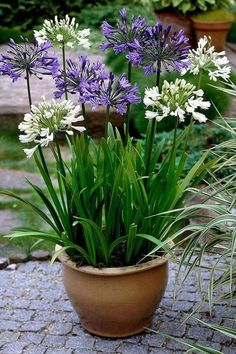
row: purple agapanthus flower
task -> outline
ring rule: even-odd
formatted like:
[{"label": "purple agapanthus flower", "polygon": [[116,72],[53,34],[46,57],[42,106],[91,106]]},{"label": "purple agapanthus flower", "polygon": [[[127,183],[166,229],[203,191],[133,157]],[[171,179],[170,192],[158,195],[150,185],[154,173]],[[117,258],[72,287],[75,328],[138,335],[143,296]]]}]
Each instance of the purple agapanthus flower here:
[{"label": "purple agapanthus flower", "polygon": [[56,98],[59,98],[66,92],[73,94],[79,94],[82,102],[82,98],[84,89],[96,81],[106,79],[107,75],[104,70],[104,66],[101,62],[94,63],[90,63],[90,62],[87,56],[79,56],[77,63],[71,60],[72,59],[67,60],[66,75],[64,75],[64,70],[59,70],[57,74],[54,77],[56,86],[58,90],[54,94]]},{"label": "purple agapanthus flower", "polygon": [[126,113],[128,104],[139,104],[141,100],[138,95],[139,91],[137,85],[132,86],[126,78],[126,74],[122,74],[120,78],[115,77],[114,73],[110,73],[108,79],[95,82],[90,85],[85,91],[84,100],[89,101],[93,108],[95,108],[98,106],[109,106],[115,108],[118,113],[122,114]]},{"label": "purple agapanthus flower", "polygon": [[189,63],[188,64],[187,58],[190,47],[187,45],[188,39],[185,35],[183,29],[171,35],[171,26],[166,27],[168,28],[163,29],[162,25],[157,23],[155,26],[149,28],[146,34],[146,40],[141,43],[136,50],[130,51],[127,55],[128,60],[131,61],[134,66],[142,66],[146,75],[149,75],[157,71],[161,71],[161,67],[163,66],[165,70],[169,71],[170,66],[176,71],[180,71],[188,67]]},{"label": "purple agapanthus flower", "polygon": [[126,10],[123,8],[120,12],[121,16],[121,20],[118,20],[115,27],[111,26],[107,21],[104,21],[102,25],[102,31],[108,42],[109,43],[103,43],[100,47],[101,50],[105,50],[109,48],[112,48],[116,54],[121,52],[125,53],[129,50],[134,50],[138,48],[140,42],[142,42],[145,37],[145,34],[149,27],[145,20],[139,15],[135,20],[133,16],[131,20],[128,23],[127,19]]},{"label": "purple agapanthus flower", "polygon": [[35,40],[33,44],[29,43],[28,39],[21,36],[22,44],[17,44],[12,38],[8,44],[11,50],[8,50],[6,55],[0,55],[0,74],[7,75],[15,82],[22,74],[26,74],[27,71],[29,75],[35,75],[39,78],[41,78],[41,75],[48,74],[53,74],[57,69],[59,65],[57,58],[52,55],[49,55],[47,50],[52,47],[51,42],[46,42],[40,45]]}]

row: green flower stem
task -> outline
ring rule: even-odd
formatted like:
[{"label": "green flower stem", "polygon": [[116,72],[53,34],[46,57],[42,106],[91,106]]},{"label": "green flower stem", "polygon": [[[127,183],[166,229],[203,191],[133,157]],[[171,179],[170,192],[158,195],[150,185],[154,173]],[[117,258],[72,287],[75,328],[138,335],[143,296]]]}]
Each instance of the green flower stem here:
[{"label": "green flower stem", "polygon": [[[127,107],[127,111],[125,121],[126,125],[125,134],[125,147],[127,144],[129,135],[130,123],[130,104],[128,104]],[[131,83],[131,77],[132,67],[132,63],[130,62],[128,62],[128,68],[127,77],[129,82]]]},{"label": "green flower stem", "polygon": [[30,71],[26,70],[26,77],[27,85],[27,89],[29,104],[30,109],[31,109],[32,101],[31,95],[30,82],[29,72]]},{"label": "green flower stem", "polygon": [[106,109],[105,122],[105,137],[107,140],[108,134],[108,126],[110,114],[110,105],[108,105]]},{"label": "green flower stem", "polygon": [[[154,138],[156,130],[156,126],[157,124],[156,119],[152,119],[152,121],[149,121],[148,127],[147,130],[148,128],[147,151],[146,157],[147,155],[146,162],[146,175],[149,175],[150,169],[150,164],[152,156],[152,152],[153,148]],[[161,92],[160,83],[160,64],[157,68],[156,77],[156,85],[159,89]]]},{"label": "green flower stem", "polygon": [[87,138],[88,134],[88,123],[87,116],[86,112],[85,105],[84,103],[81,104],[82,110],[82,114],[84,118],[84,127],[86,128],[86,132],[85,130],[84,134]]},{"label": "green flower stem", "polygon": [[[62,47],[62,51],[63,67],[63,73],[64,81],[66,84],[66,63],[65,48],[65,44],[63,41]],[[66,90],[65,93],[65,99],[68,100],[68,94]]]}]

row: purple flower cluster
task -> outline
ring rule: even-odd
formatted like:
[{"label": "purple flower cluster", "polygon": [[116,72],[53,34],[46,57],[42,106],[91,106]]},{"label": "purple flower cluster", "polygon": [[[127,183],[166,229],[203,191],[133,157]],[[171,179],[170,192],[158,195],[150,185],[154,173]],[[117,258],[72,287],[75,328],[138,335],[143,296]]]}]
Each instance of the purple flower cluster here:
[{"label": "purple flower cluster", "polygon": [[42,78],[38,75],[51,74],[57,71],[59,65],[56,57],[49,55],[47,50],[52,47],[50,42],[46,42],[40,45],[39,45],[35,39],[34,44],[30,44],[27,38],[20,37],[23,43],[18,45],[12,38],[8,44],[11,49],[7,51],[7,55],[1,55],[0,60],[0,74],[4,75],[8,75],[14,82],[23,74],[27,73],[30,75],[35,75],[40,78]]},{"label": "purple flower cluster", "polygon": [[131,61],[134,66],[142,66],[144,71],[147,76],[155,72],[160,71],[162,66],[163,66],[165,70],[169,71],[169,67],[171,67],[177,71],[181,71],[187,68],[189,64],[187,58],[190,47],[186,45],[188,38],[184,35],[184,31],[182,30],[173,34],[170,33],[171,29],[171,26],[169,26],[164,30],[161,24],[156,24],[147,31],[146,36],[146,40],[142,43],[139,44],[138,48],[134,51],[130,51],[127,55],[128,60]]},{"label": "purple flower cluster", "polygon": [[55,77],[55,83],[58,90],[54,94],[56,98],[59,98],[66,92],[73,94],[80,94],[80,99],[82,102],[83,93],[86,88],[93,83],[107,78],[107,75],[104,70],[104,65],[98,62],[91,64],[87,56],[79,56],[78,62],[73,62],[71,59],[67,60],[66,71],[66,76],[63,70],[59,70]]},{"label": "purple flower cluster", "polygon": [[112,48],[116,54],[120,52],[126,54],[126,58],[135,66],[139,66],[143,68],[145,74],[149,75],[154,72],[161,71],[161,67],[164,67],[167,72],[171,66],[175,70],[180,71],[187,68],[189,64],[187,60],[186,61],[190,47],[187,45],[188,39],[184,34],[183,29],[173,34],[171,32],[171,25],[164,29],[160,23],[153,26],[149,26],[144,19],[139,16],[135,21],[133,17],[130,24],[128,23],[125,9],[121,9],[121,21],[119,19],[115,28],[105,21],[102,25],[103,34],[106,38],[108,43],[104,43],[99,47],[103,50],[110,48]]},{"label": "purple flower cluster", "polygon": [[139,91],[137,85],[132,86],[126,78],[126,74],[122,74],[120,78],[115,77],[114,73],[110,73],[108,79],[98,81],[93,83],[85,90],[84,94],[84,98],[87,102],[88,100],[94,109],[98,106],[109,106],[115,108],[118,113],[122,114],[126,113],[128,104],[139,104],[141,100],[138,94]]},{"label": "purple flower cluster", "polygon": [[117,54],[121,52],[125,53],[130,50],[136,50],[139,46],[139,42],[142,42],[145,38],[145,33],[149,27],[145,20],[139,15],[135,20],[133,16],[129,24],[127,21],[126,9],[122,9],[120,12],[121,16],[121,20],[117,21],[116,27],[111,26],[107,21],[103,21],[102,27],[103,35],[107,38],[108,43],[103,43],[100,47],[101,50],[105,50],[111,47],[115,52]]}]

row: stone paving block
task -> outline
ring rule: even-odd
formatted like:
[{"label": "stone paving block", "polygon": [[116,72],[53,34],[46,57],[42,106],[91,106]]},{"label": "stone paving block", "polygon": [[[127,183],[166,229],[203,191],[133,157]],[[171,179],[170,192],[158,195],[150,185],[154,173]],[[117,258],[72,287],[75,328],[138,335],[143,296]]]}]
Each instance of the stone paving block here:
[{"label": "stone paving block", "polygon": [[211,338],[213,334],[212,330],[205,327],[204,328],[199,326],[196,326],[189,328],[187,333],[187,337],[193,339],[198,340],[200,337],[202,340],[206,340],[211,339]]},{"label": "stone paving block", "polygon": [[74,351],[71,349],[56,349],[55,351],[55,348],[53,349],[50,348],[46,350],[45,354],[74,354]]},{"label": "stone paving block", "polygon": [[23,342],[34,344],[39,344],[43,341],[44,337],[44,336],[45,335],[41,334],[30,332],[27,333],[23,332],[22,334],[21,332],[20,340]]},{"label": "stone paving block", "polygon": [[45,354],[45,353],[47,349],[47,347],[40,345],[31,344],[27,346],[24,350],[23,354]]},{"label": "stone paving block", "polygon": [[118,349],[118,352],[122,354],[148,354],[148,346],[144,345],[128,343],[126,343],[125,342],[121,344]]},{"label": "stone paving block", "polygon": [[186,325],[179,322],[164,322],[166,323],[162,323],[159,329],[160,332],[167,334],[174,334],[175,337],[183,337],[185,333],[186,329]]},{"label": "stone paving block", "polygon": [[17,341],[18,337],[19,339],[20,333],[15,333],[11,331],[5,331],[1,333],[0,334],[0,341],[1,345],[2,343],[6,344],[8,342],[13,342]]},{"label": "stone paving block", "polygon": [[92,336],[86,333],[81,333],[79,336],[67,337],[68,338],[66,341],[65,347],[67,348],[74,349],[93,349],[93,347],[95,343],[95,337]]},{"label": "stone paving block", "polygon": [[48,328],[48,332],[52,335],[63,335],[65,336],[72,331],[72,324],[70,323],[61,323],[55,322]]},{"label": "stone paving block", "polygon": [[186,301],[175,301],[172,308],[175,311],[181,311],[185,312],[190,311],[193,307],[193,303],[191,302],[189,302],[185,300]]},{"label": "stone paving block", "polygon": [[149,352],[149,354],[175,354],[177,353],[172,351],[174,350],[163,349],[165,348],[159,349],[155,348],[151,348]]},{"label": "stone paving block", "polygon": [[149,346],[154,347],[161,348],[163,346],[164,342],[164,337],[160,335],[152,333],[153,334],[148,334],[142,337],[144,338],[141,339],[141,343]]},{"label": "stone paving block", "polygon": [[22,354],[23,350],[27,345],[27,343],[19,341],[11,343],[8,343],[2,346],[0,346],[0,350],[1,354]]},{"label": "stone paving block", "polygon": [[216,342],[210,341],[198,340],[197,343],[199,344],[210,348],[213,349],[220,351],[221,349],[221,345],[218,343],[214,343]]},{"label": "stone paving block", "polygon": [[[79,348],[75,350],[74,349],[73,354],[97,354],[100,353],[95,350],[85,349],[81,349]],[[112,353],[106,353],[109,354],[114,354]],[[103,354],[103,352],[101,353]]]},{"label": "stone paving block", "polygon": [[222,348],[222,352],[225,354],[235,354],[236,352],[236,346],[234,345],[235,346],[231,345],[233,346],[223,346]]},{"label": "stone paving block", "polygon": [[21,323],[17,321],[7,320],[3,320],[5,321],[0,321],[0,331],[3,330],[9,330],[16,331],[20,328],[21,324]]},{"label": "stone paving block", "polygon": [[117,339],[117,340],[108,339],[98,338],[97,338],[94,345],[94,350],[100,351],[105,352],[103,351],[109,352],[113,352],[117,351],[119,346],[122,344],[122,340]]},{"label": "stone paving block", "polygon": [[220,317],[230,319],[230,318],[234,318],[234,317],[236,313],[235,309],[231,308],[232,307],[220,306],[215,306],[215,315]]},{"label": "stone paving block", "polygon": [[16,299],[18,300],[14,299],[15,300],[11,299],[9,303],[9,306],[13,309],[25,309],[30,308],[30,302],[29,300],[21,299]]},{"label": "stone paving block", "polygon": [[48,323],[47,322],[39,321],[30,321],[32,322],[27,322],[23,324],[22,325],[19,329],[20,331],[25,332],[39,332],[46,328],[48,325]]},{"label": "stone paving block", "polygon": [[[188,349],[189,348],[185,345],[174,340],[170,339],[169,338],[166,344],[166,348],[172,350],[183,350],[183,351]],[[175,336],[174,333],[173,336]]]},{"label": "stone paving block", "polygon": [[14,320],[23,321],[25,322],[31,320],[32,316],[33,318],[34,312],[28,309],[27,310],[25,309],[15,309],[11,315],[11,319]]},{"label": "stone paving block", "polygon": [[54,335],[46,334],[45,338],[43,340],[42,345],[43,345],[47,347],[58,347],[60,348],[64,346],[66,341],[66,338],[62,337],[64,336],[60,336]]}]

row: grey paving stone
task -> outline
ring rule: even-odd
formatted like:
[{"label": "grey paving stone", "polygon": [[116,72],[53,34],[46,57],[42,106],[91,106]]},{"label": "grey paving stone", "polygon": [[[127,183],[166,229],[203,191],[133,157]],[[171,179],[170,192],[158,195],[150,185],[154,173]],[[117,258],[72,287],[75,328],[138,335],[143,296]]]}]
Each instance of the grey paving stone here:
[{"label": "grey paving stone", "polygon": [[23,322],[21,321],[25,322],[31,320],[31,319],[34,314],[34,312],[30,310],[22,309],[15,309],[11,315],[11,319],[13,320],[17,320]]},{"label": "grey paving stone", "polygon": [[154,347],[161,348],[163,345],[164,341],[164,337],[160,335],[156,334],[148,334],[142,337],[141,343],[149,346]]},{"label": "grey paving stone", "polygon": [[230,345],[232,346],[223,346],[222,348],[222,352],[225,354],[235,354],[236,350],[236,346]]},{"label": "grey paving stone", "polygon": [[211,329],[205,328],[199,326],[195,326],[190,328],[189,329],[187,333],[187,337],[192,339],[199,340],[199,339],[206,340],[210,339],[212,337],[213,333]]},{"label": "grey paving stone", "polygon": [[105,352],[103,351],[109,352],[113,352],[117,351],[117,348],[121,345],[122,341],[123,340],[115,340],[99,338],[95,340],[94,348],[95,350]]},{"label": "grey paving stone", "polygon": [[186,325],[183,324],[179,322],[164,322],[166,323],[162,323],[159,329],[160,332],[167,334],[173,335],[176,337],[183,337],[185,333],[186,329]]},{"label": "grey paving stone", "polygon": [[235,314],[236,314],[236,310],[230,307],[222,306],[215,306],[215,315],[220,317],[230,319],[230,318],[234,318]]},{"label": "grey paving stone", "polygon": [[214,349],[220,351],[221,349],[221,345],[218,343],[214,343],[216,342],[210,341],[198,340],[197,343],[209,348]]},{"label": "grey paving stone", "polygon": [[15,333],[11,331],[5,331],[1,333],[0,334],[0,345],[2,344],[6,344],[8,342],[13,342],[17,341],[18,337],[19,339],[20,333]]},{"label": "grey paving stone", "polygon": [[192,303],[194,302],[184,301],[175,301],[172,308],[175,311],[181,311],[185,312],[190,310],[192,309],[194,304]]},{"label": "grey paving stone", "polygon": [[1,347],[0,346],[0,350],[1,354],[22,354],[23,350],[27,345],[27,343],[19,341],[15,342],[6,344]]},{"label": "grey paving stone", "polygon": [[175,350],[183,350],[183,351],[188,349],[189,348],[185,345],[174,340],[170,339],[169,339],[166,344],[166,348],[168,349]]},{"label": "grey paving stone", "polygon": [[39,344],[43,341],[44,337],[44,335],[36,333],[31,332],[23,333],[25,332],[21,333],[20,340],[23,342],[34,344]]},{"label": "grey paving stone", "polygon": [[9,330],[16,331],[20,328],[21,324],[21,323],[17,321],[7,320],[3,320],[5,321],[0,321],[0,331],[3,330]]},{"label": "grey paving stone", "polygon": [[39,345],[31,344],[27,346],[24,350],[23,354],[45,354],[45,353],[47,349],[45,346]]},{"label": "grey paving stone", "polygon": [[65,336],[72,331],[72,324],[70,323],[61,323],[55,322],[49,327],[48,332],[53,335],[65,335]]},{"label": "grey paving stone", "polygon": [[64,346],[66,341],[66,338],[62,337],[64,336],[60,336],[47,334],[46,335],[43,340],[42,345],[43,345],[47,347],[58,347],[60,348]]},{"label": "grey paving stone", "polygon": [[74,354],[74,351],[70,349],[64,349],[66,348],[60,349],[57,348],[55,351],[55,348],[51,349],[50,347],[49,349],[47,349],[45,354]]},{"label": "grey paving stone", "polygon": [[[100,352],[95,351],[97,350],[83,349],[79,349],[79,348],[75,350],[74,349],[73,354],[97,354]],[[114,354],[112,353],[106,353],[108,354]],[[105,353],[101,353],[104,354],[105,354]]]},{"label": "grey paving stone", "polygon": [[92,336],[86,333],[82,333],[78,336],[69,337],[66,341],[65,347],[67,348],[74,349],[93,349],[93,347],[95,343],[95,337]]},{"label": "grey paving stone", "polygon": [[16,299],[10,299],[9,303],[11,308],[14,309],[25,309],[30,307],[30,301],[28,300],[23,299],[19,299],[15,300]]},{"label": "grey paving stone", "polygon": [[122,354],[138,354],[136,353],[143,354],[148,354],[148,346],[139,344],[125,343],[125,342],[121,344],[118,349],[118,352]]},{"label": "grey paving stone", "polygon": [[39,332],[46,328],[48,325],[48,323],[46,322],[33,321],[25,323],[20,327],[20,329],[19,330],[24,332]]}]

